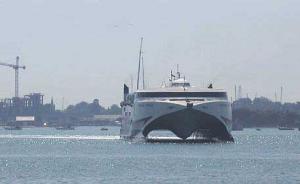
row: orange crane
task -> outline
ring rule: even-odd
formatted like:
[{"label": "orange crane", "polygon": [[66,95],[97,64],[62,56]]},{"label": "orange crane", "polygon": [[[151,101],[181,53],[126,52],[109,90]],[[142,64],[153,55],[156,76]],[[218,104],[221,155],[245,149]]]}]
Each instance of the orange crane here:
[{"label": "orange crane", "polygon": [[17,56],[16,59],[16,64],[9,64],[0,62],[0,65],[5,66],[7,66],[13,68],[15,71],[15,97],[18,98],[19,96],[19,69],[24,69],[24,71],[26,67],[24,66],[20,66],[19,63],[19,56]]}]

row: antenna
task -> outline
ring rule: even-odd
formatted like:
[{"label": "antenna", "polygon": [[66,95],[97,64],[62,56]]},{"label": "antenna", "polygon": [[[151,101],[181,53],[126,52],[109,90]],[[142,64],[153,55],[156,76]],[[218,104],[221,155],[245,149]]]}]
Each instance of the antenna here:
[{"label": "antenna", "polygon": [[177,77],[180,78],[181,78],[179,70],[179,64],[177,64],[177,70],[176,74],[177,72]]},{"label": "antenna", "polygon": [[283,95],[283,87],[281,85],[280,98],[280,102],[282,105]]},{"label": "antenna", "polygon": [[235,84],[234,89],[234,99],[236,102],[237,98],[237,86]]},{"label": "antenna", "polygon": [[143,37],[141,37],[141,40],[139,54],[139,60],[138,69],[137,84],[137,91],[139,88],[139,83],[140,71],[141,59],[142,53],[142,49]]},{"label": "antenna", "polygon": [[184,81],[183,85],[184,91],[186,90],[185,85],[185,75],[184,77]]},{"label": "antenna", "polygon": [[176,77],[173,73],[171,69],[171,77],[170,81],[173,81],[173,78],[175,81]]},{"label": "antenna", "polygon": [[238,99],[242,98],[242,86],[240,84],[238,87]]}]

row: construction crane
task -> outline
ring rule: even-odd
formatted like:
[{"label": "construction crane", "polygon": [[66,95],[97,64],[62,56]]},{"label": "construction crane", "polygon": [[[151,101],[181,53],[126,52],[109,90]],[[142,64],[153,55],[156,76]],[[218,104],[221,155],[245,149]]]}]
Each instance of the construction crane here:
[{"label": "construction crane", "polygon": [[26,67],[24,66],[20,66],[19,63],[19,59],[20,59],[18,55],[16,58],[16,64],[9,64],[0,62],[0,65],[5,66],[7,66],[13,68],[15,71],[15,97],[18,98],[19,96],[19,69],[24,69],[24,71]]}]

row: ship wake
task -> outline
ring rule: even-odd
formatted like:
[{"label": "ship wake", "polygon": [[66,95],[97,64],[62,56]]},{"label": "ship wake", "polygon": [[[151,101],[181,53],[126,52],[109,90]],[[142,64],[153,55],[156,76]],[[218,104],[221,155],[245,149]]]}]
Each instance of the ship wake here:
[{"label": "ship wake", "polygon": [[51,139],[68,140],[118,140],[121,138],[118,136],[94,136],[76,135],[14,135],[8,134],[6,135],[0,135],[0,139]]}]

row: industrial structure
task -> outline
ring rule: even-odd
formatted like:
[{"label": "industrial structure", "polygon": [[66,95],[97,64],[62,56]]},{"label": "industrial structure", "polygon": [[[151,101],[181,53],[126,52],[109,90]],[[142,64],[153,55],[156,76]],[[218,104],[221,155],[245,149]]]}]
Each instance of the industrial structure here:
[{"label": "industrial structure", "polygon": [[44,96],[40,93],[31,93],[21,98],[21,97],[15,98],[17,97],[10,98],[0,99],[0,121],[5,122],[15,121],[16,117],[19,116],[33,116],[37,122],[41,122],[43,118],[43,116],[53,112],[55,112],[55,106],[52,99],[50,104],[44,104]]},{"label": "industrial structure", "polygon": [[15,71],[15,98],[18,98],[19,96],[19,69],[24,69],[27,67],[19,65],[19,56],[17,56],[16,59],[16,64],[11,64],[0,62],[0,65],[10,67],[14,69]]},{"label": "industrial structure", "polygon": [[55,107],[52,99],[51,104],[48,104],[44,105],[44,96],[40,93],[33,93],[23,96],[25,97],[20,97],[19,94],[19,69],[23,69],[23,71],[26,67],[22,65],[19,64],[20,57],[18,55],[16,58],[15,64],[11,64],[2,62],[0,62],[0,66],[5,66],[14,69],[15,73],[15,93],[13,98],[10,98],[0,99],[0,122],[11,122],[16,121],[17,117],[26,116],[33,116],[36,121],[37,122],[41,122],[41,121],[43,114],[46,114],[55,111]]},{"label": "industrial structure", "polygon": [[[25,95],[21,98],[19,92],[19,69],[25,69],[26,67],[19,64],[20,57],[16,57],[16,63],[12,64],[0,62],[0,66],[8,67],[14,69],[15,73],[15,92],[14,97],[10,98],[6,98],[0,99],[0,126],[12,126],[14,130],[15,126],[43,126],[47,123],[47,126],[60,126],[63,124],[67,124],[71,121],[73,125],[105,125],[110,123],[117,118],[104,119],[91,117],[98,114],[105,109],[100,106],[99,100],[95,100],[90,104],[86,103],[86,109],[82,110],[80,105],[76,106],[70,106],[66,112],[62,111],[56,111],[54,103],[52,98],[50,103],[44,104],[44,95],[40,93],[33,93]],[[76,111],[82,112],[86,112],[86,114],[81,114]],[[107,109],[108,112],[116,109]]]}]

